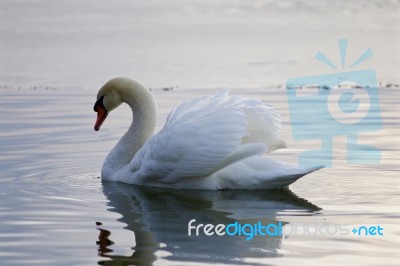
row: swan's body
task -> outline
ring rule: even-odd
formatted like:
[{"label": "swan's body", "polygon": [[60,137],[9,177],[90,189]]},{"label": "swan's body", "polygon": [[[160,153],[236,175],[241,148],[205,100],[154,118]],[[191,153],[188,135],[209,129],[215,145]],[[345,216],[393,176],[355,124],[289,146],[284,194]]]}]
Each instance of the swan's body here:
[{"label": "swan's body", "polygon": [[144,87],[135,81],[125,78],[116,78],[111,80],[100,89],[94,109],[99,114],[94,130],[98,130],[109,112],[125,102],[132,108],[133,120],[129,129],[107,156],[103,166],[101,175],[103,179],[141,185],[174,188],[203,189],[211,190],[224,189],[265,189],[286,187],[301,177],[320,168],[304,169],[288,165],[282,162],[263,158],[261,154],[285,147],[285,142],[279,139],[280,123],[279,114],[271,107],[255,99],[236,96],[230,97],[227,90],[208,97],[203,97],[184,102],[170,113],[164,126],[157,134],[153,135],[156,123],[156,105],[152,94]]}]

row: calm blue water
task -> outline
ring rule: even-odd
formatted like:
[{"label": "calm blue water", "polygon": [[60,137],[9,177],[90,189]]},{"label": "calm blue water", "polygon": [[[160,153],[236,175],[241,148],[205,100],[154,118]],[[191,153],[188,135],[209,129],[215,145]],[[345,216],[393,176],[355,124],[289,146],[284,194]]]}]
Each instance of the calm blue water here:
[{"label": "calm blue water", "polygon": [[[313,59],[317,50],[323,51],[335,64],[341,65],[336,39],[349,38],[347,62],[352,62],[369,47],[375,55],[356,69],[375,69],[380,83],[399,82],[398,67],[400,60],[398,49],[400,26],[398,18],[399,1],[338,1],[331,3],[320,1],[250,1],[145,1],[48,1],[13,0],[0,2],[0,260],[2,265],[207,265],[216,263],[227,265],[398,265],[399,227],[399,118],[399,88],[379,88],[379,97],[383,129],[361,135],[359,142],[377,147],[383,155],[379,164],[348,164],[346,160],[346,137],[337,135],[333,140],[333,166],[309,175],[282,191],[184,191],[137,187],[115,183],[102,183],[99,174],[104,158],[130,124],[130,111],[125,105],[112,113],[99,132],[93,130],[95,115],[92,108],[98,88],[111,77],[123,75],[134,78],[153,88],[178,87],[172,91],[153,91],[159,106],[158,130],[162,126],[169,111],[184,100],[212,93],[216,88],[231,87],[236,88],[233,92],[259,98],[275,106],[281,113],[284,126],[281,134],[290,147],[270,156],[295,164],[301,152],[321,147],[321,140],[293,141],[286,91],[275,87],[294,77],[332,73],[336,71]],[[193,219],[202,224],[257,223],[279,223],[291,226],[302,224],[351,229],[365,225],[383,227],[383,236],[358,236],[350,232],[346,235],[330,234],[288,235],[284,237],[258,236],[247,242],[244,236],[226,237],[187,236],[188,222]]]}]

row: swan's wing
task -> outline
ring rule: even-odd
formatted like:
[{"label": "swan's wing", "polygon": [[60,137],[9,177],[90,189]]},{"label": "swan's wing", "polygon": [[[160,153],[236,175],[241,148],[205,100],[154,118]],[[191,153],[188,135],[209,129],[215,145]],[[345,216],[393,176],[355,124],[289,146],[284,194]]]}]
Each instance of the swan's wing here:
[{"label": "swan's wing", "polygon": [[231,104],[229,100],[228,91],[223,91],[209,97],[204,97],[185,102],[171,112],[163,129],[149,140],[139,151],[131,162],[130,169],[134,174],[136,181],[145,180],[147,184],[153,182],[174,183],[183,178],[199,178],[208,176],[228,165],[252,155],[264,152],[265,148],[264,144],[242,144],[242,140],[247,132],[247,121],[245,112],[238,107]]},{"label": "swan's wing", "polygon": [[[171,112],[163,129],[149,140],[137,153],[129,165],[130,171],[134,173],[135,179],[138,183],[144,182],[148,184],[152,182],[173,183],[178,182],[182,179],[206,177],[227,166],[248,157],[265,152],[267,145],[273,142],[277,133],[273,125],[271,135],[257,141],[258,134],[272,129],[263,125],[259,127],[255,124],[262,122],[266,124],[267,115],[258,108],[261,103],[254,100],[228,96],[228,91],[226,90],[209,97],[203,97],[183,103]],[[271,116],[272,123],[277,123]]]}]

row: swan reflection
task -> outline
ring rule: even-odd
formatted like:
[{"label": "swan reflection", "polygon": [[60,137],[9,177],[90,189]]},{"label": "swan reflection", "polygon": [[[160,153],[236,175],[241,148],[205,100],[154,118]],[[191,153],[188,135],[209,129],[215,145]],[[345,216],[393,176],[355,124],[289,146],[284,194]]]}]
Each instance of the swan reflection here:
[{"label": "swan reflection", "polygon": [[172,261],[189,262],[189,261],[207,264],[213,263],[248,264],[245,259],[283,256],[277,252],[281,245],[282,237],[256,236],[248,242],[245,236],[207,236],[203,234],[188,236],[188,222],[196,218],[196,224],[228,224],[236,222],[243,223],[256,223],[260,220],[263,224],[270,223],[284,222],[276,216],[285,216],[286,211],[291,215],[295,212],[305,215],[311,215],[321,209],[311,203],[298,197],[288,189],[282,190],[237,190],[215,191],[183,190],[175,190],[145,187],[103,181],[103,191],[109,201],[110,211],[123,215],[117,220],[127,225],[125,229],[132,231],[136,237],[132,241],[133,254],[129,256],[120,256],[113,254],[112,247],[113,241],[111,232],[107,230],[105,224],[100,230],[98,245],[99,255],[108,259],[98,262],[102,265],[151,265],[160,255],[159,251],[163,251],[163,258]]}]

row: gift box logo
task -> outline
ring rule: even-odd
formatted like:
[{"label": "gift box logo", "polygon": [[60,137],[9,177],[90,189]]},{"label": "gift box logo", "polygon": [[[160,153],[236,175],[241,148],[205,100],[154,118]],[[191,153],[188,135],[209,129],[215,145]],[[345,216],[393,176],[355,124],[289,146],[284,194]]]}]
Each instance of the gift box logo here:
[{"label": "gift box logo", "polygon": [[[332,145],[334,136],[347,136],[347,149],[346,154],[348,163],[366,164],[371,163],[380,163],[381,153],[376,147],[358,143],[359,134],[380,130],[382,126],[377,86],[376,71],[369,69],[356,71],[340,72],[324,75],[303,77],[288,79],[286,83],[293,139],[297,141],[319,139],[321,140],[321,149],[303,152],[300,156],[298,164],[304,167],[319,165],[332,166]],[[344,69],[347,49],[347,40],[340,38],[339,43],[342,65]],[[371,56],[372,52],[368,49],[351,65],[350,69],[358,65]],[[317,52],[316,59],[333,68],[338,69],[323,53]],[[302,96],[300,90],[307,90],[307,96]]]}]

